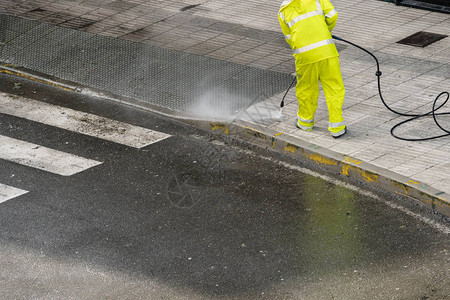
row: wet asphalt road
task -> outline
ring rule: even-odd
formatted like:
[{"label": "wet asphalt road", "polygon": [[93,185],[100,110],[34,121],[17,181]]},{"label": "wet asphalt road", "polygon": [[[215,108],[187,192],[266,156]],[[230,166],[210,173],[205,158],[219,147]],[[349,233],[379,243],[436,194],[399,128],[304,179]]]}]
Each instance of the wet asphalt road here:
[{"label": "wet asphalt road", "polygon": [[343,178],[320,178],[301,171],[302,162],[210,135],[180,123],[121,105],[49,88],[17,79],[0,74],[0,90],[99,115],[171,134],[170,138],[140,149],[136,149],[0,113],[0,134],[101,161],[101,165],[69,177],[60,176],[0,160],[0,182],[29,190],[28,194],[0,204],[0,298],[5,299],[360,299],[447,299],[450,294],[448,222],[410,206],[398,210],[403,201],[378,193],[373,197],[363,188],[339,184]]}]

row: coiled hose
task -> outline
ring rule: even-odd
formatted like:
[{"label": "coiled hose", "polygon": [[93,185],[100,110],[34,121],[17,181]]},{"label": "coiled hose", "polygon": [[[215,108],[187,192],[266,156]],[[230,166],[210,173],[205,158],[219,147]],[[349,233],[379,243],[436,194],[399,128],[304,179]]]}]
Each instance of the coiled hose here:
[{"label": "coiled hose", "polygon": [[[351,42],[334,35],[331,36],[335,39],[347,43],[367,53],[374,58],[377,66],[377,70],[375,74],[377,76],[378,90],[379,95],[382,102],[387,109],[392,112],[401,116],[411,117],[410,118],[399,123],[392,127],[390,132],[392,136],[398,139],[408,141],[423,141],[436,139],[448,136],[450,136],[450,131],[444,128],[438,121],[436,116],[450,115],[450,112],[442,112],[438,113],[436,112],[446,104],[450,97],[449,92],[442,92],[434,99],[432,110],[428,112],[421,114],[415,114],[403,113],[395,110],[390,107],[385,101],[382,95],[381,84],[380,78],[382,74],[380,70],[379,62],[375,55],[370,52],[362,47]],[[422,138],[407,138],[398,136],[394,133],[395,129],[404,124],[423,117],[430,116],[431,114],[438,128],[445,132],[445,134]],[[287,91],[283,97],[282,101],[280,105],[282,108],[284,105],[284,100],[289,90],[292,86],[296,79],[295,77],[291,83]],[[446,97],[443,103],[437,107],[436,106],[439,100],[442,96],[446,96]]]}]

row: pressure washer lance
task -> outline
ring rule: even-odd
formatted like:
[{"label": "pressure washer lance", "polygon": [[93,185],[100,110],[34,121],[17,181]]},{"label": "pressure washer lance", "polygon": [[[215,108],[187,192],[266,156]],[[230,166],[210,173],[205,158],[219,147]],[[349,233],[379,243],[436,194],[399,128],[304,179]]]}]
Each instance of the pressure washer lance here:
[{"label": "pressure washer lance", "polygon": [[296,76],[294,76],[294,77],[289,86],[289,87],[284,95],[280,104],[280,113],[282,116],[282,110],[284,106],[284,100],[289,91],[293,84],[296,80]]},{"label": "pressure washer lance", "polygon": [[[399,123],[392,127],[390,132],[392,136],[398,139],[408,141],[423,141],[435,139],[450,136],[450,131],[442,127],[437,120],[436,116],[443,115],[450,115],[450,112],[435,113],[436,111],[443,107],[446,104],[450,97],[449,92],[442,92],[434,99],[432,110],[428,112],[421,114],[411,114],[399,112],[395,110],[388,106],[384,99],[382,95],[380,78],[382,74],[381,70],[380,72],[379,62],[375,55],[370,52],[362,47],[351,42],[334,35],[331,36],[335,39],[347,43],[365,52],[374,58],[377,66],[377,70],[375,74],[377,77],[378,89],[378,93],[381,100],[385,107],[392,112],[401,116],[411,117],[410,118]],[[398,127],[404,124],[425,116],[429,116],[432,115],[435,123],[445,134],[434,136],[422,138],[405,138],[394,134],[394,130]],[[289,90],[293,84],[296,78],[294,78],[291,83],[287,91],[284,96],[280,105],[281,109],[284,105],[284,100]],[[445,101],[441,105],[436,108],[436,105],[439,99],[446,94]]]}]

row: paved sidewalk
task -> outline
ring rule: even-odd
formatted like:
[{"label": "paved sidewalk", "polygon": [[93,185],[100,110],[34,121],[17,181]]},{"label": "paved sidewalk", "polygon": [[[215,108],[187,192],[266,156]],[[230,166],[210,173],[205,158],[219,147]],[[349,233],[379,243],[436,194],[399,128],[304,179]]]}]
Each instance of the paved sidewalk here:
[{"label": "paved sidewalk", "polygon": [[[264,70],[288,74],[294,71],[292,55],[280,32],[276,16],[280,3],[273,1],[187,1],[161,2],[152,0],[106,1],[65,1],[47,0],[25,1],[0,0],[0,13],[110,37],[119,37],[115,41],[130,41],[201,56]],[[259,131],[283,136],[288,141],[297,141],[310,148],[315,146],[318,152],[341,158],[354,167],[363,163],[378,170],[386,170],[386,176],[403,176],[403,190],[408,194],[408,188],[426,192],[448,204],[450,200],[450,137],[424,142],[407,142],[394,139],[389,132],[391,127],[404,119],[386,110],[378,99],[374,63],[371,57],[353,47],[338,42],[342,70],[347,93],[344,105],[344,115],[350,131],[343,139],[332,139],[327,132],[327,112],[322,93],[316,117],[316,128],[311,132],[301,132],[293,126],[297,109],[294,88],[290,91],[286,99],[287,103],[283,111],[285,120],[269,122],[253,121]],[[450,36],[450,15],[399,6],[376,0],[333,0],[333,4],[339,12],[339,21],[333,33],[367,48],[380,59],[383,74],[381,78],[385,99],[395,109],[408,112],[424,112],[430,110],[435,96],[450,89],[450,38],[445,38],[424,48],[402,45],[395,42],[421,30]],[[441,133],[428,118],[400,127],[398,133],[406,137],[422,137]],[[269,108],[267,113],[275,115],[274,107],[278,106],[284,91],[280,91],[258,106]],[[450,118],[442,118],[442,125],[450,129]],[[234,124],[245,125],[239,119]]]}]

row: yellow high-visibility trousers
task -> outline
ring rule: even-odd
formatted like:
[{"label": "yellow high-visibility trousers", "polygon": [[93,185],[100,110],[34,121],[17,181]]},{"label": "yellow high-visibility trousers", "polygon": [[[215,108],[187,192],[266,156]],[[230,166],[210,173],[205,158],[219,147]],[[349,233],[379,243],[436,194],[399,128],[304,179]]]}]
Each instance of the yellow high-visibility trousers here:
[{"label": "yellow high-visibility trousers", "polygon": [[312,130],[314,123],[314,117],[317,107],[319,92],[319,81],[320,81],[324,92],[329,114],[329,124],[328,129],[333,137],[337,137],[344,133],[346,128],[342,114],[342,107],[345,95],[345,90],[342,78],[338,57],[332,57],[310,64],[296,65],[297,81],[296,90],[296,94],[299,105],[299,109],[297,114],[298,118],[297,124],[299,128],[307,131]]}]

